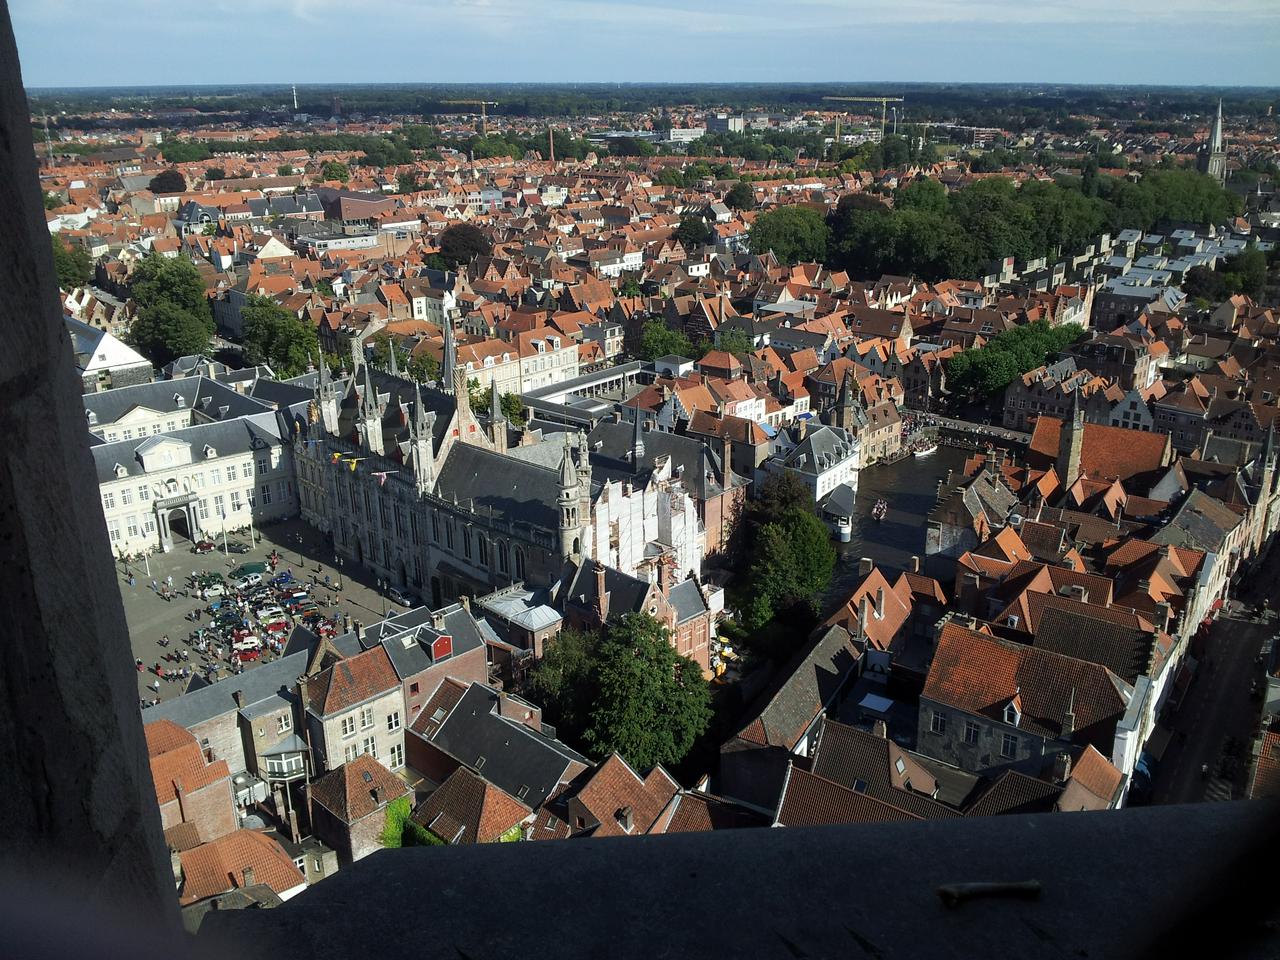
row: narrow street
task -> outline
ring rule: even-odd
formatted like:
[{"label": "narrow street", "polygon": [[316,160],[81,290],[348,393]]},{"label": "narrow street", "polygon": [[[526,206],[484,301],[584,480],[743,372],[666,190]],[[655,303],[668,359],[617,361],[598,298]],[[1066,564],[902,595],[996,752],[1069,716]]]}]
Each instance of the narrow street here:
[{"label": "narrow street", "polygon": [[1280,578],[1280,552],[1275,550],[1240,597],[1247,608],[1233,602],[1211,627],[1205,648],[1206,654],[1178,712],[1171,716],[1172,739],[1154,774],[1152,802],[1166,804],[1237,799],[1243,798],[1248,768],[1249,745],[1260,713],[1260,702],[1250,696],[1250,683],[1263,674],[1255,661],[1266,637],[1280,630],[1280,622],[1272,613],[1263,621],[1252,616],[1252,604],[1269,596],[1273,611],[1277,605],[1275,585]]}]

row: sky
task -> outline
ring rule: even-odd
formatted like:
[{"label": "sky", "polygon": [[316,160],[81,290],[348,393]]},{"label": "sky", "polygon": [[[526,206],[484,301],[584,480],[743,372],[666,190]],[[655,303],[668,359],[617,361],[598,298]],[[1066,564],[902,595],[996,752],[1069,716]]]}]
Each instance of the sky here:
[{"label": "sky", "polygon": [[88,0],[9,0],[26,86],[377,82],[652,82],[908,81],[1280,85],[1280,0],[683,0]]}]

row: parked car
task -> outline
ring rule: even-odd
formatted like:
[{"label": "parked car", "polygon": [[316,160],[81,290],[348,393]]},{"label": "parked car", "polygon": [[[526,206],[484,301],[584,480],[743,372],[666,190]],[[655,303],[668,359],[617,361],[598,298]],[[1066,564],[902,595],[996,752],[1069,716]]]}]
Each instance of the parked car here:
[{"label": "parked car", "polygon": [[388,588],[388,596],[391,601],[399,605],[408,607],[414,606],[416,602],[411,595],[394,587]]},{"label": "parked car", "polygon": [[225,585],[221,583],[215,582],[206,586],[199,592],[202,599],[208,599],[222,597],[226,595],[227,591]]},{"label": "parked car", "polygon": [[288,622],[284,620],[276,620],[264,625],[263,629],[266,634],[287,635],[290,629]]},{"label": "parked car", "polygon": [[259,649],[253,648],[233,652],[232,657],[240,662],[253,661],[259,659],[261,654]]},{"label": "parked car", "polygon": [[252,586],[256,586],[261,583],[262,579],[261,574],[255,573],[251,573],[246,575],[233,583],[237,590],[245,590]]},{"label": "parked car", "polygon": [[212,552],[216,549],[216,545],[211,540],[200,540],[193,545],[192,552],[198,554],[206,554]]},{"label": "parked car", "polygon": [[238,652],[248,650],[258,650],[261,646],[261,642],[255,635],[246,633],[242,636],[238,636],[232,643],[232,648],[233,652]]},{"label": "parked car", "polygon": [[284,617],[284,609],[277,605],[265,605],[257,609],[256,614],[257,618],[262,621],[281,619]]},{"label": "parked car", "polygon": [[251,549],[249,545],[241,541],[228,541],[227,548],[230,553],[243,554],[248,553]]}]

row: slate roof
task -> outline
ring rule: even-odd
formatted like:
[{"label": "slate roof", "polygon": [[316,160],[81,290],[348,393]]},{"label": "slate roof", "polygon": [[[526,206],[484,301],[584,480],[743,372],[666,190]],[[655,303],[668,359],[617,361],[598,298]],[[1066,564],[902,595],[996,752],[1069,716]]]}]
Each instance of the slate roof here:
[{"label": "slate roof", "polygon": [[841,626],[829,626],[806,648],[778,673],[778,678],[757,700],[749,714],[755,717],[737,733],[737,738],[758,746],[779,746],[789,750],[793,748],[824,707],[832,701],[848,674],[856,665],[860,654],[851,634]]},{"label": "slate roof", "polygon": [[86,410],[94,413],[99,427],[114,423],[135,407],[141,407],[161,413],[183,413],[188,423],[193,410],[213,420],[227,420],[269,411],[265,404],[243,395],[216,380],[201,376],[136,384],[84,395],[82,399]]},{"label": "slate roof", "polygon": [[474,512],[552,532],[559,531],[559,514],[556,506],[560,491],[560,477],[557,471],[466,443],[455,443],[451,449],[440,472],[434,493],[445,499],[471,504]]},{"label": "slate roof", "polygon": [[696,580],[689,578],[670,588],[667,599],[675,611],[677,624],[682,624],[707,612],[707,608]]},{"label": "slate roof", "polygon": [[[164,441],[189,444],[192,449],[192,467],[196,468],[202,460],[205,445],[212,447],[219,458],[237,454],[250,454],[262,448],[283,445],[281,428],[274,412],[265,412],[230,420],[202,424],[146,437],[98,444],[91,448],[99,484],[117,479],[115,468],[117,464],[126,468],[128,476],[146,476],[138,455]],[[114,391],[104,391],[100,396]]]},{"label": "slate roof", "polygon": [[803,474],[818,475],[855,456],[857,448],[856,443],[843,429],[823,425],[809,430],[804,439],[786,456],[784,461],[787,468]]},{"label": "slate roof", "polygon": [[[471,684],[429,738],[436,747],[475,770],[486,779],[534,809],[538,808],[563,780],[571,764],[589,765],[590,761],[562,743],[515,720],[498,714],[499,694],[482,684]],[[411,727],[415,732],[426,733],[435,709],[432,698]]]},{"label": "slate roof", "polygon": [[605,578],[604,586],[607,597],[606,618],[611,619],[643,610],[644,601],[653,584],[593,560],[578,566],[563,600],[582,609],[597,610],[598,589],[597,570],[603,569]]},{"label": "slate roof", "polygon": [[1004,707],[1016,696],[1020,697],[1022,718],[1018,729],[1053,740],[1063,735],[1064,721],[1069,709],[1075,713],[1074,729],[1077,733],[1118,719],[1125,711],[1133,691],[1129,685],[1102,666],[1025,645],[1004,641],[949,622],[942,630],[921,698],[974,714],[1002,721]]},{"label": "slate roof", "polygon": [[643,433],[644,452],[637,466],[630,458],[634,437],[634,423],[605,420],[596,424],[587,437],[592,478],[595,483],[626,479],[642,485],[654,470],[655,462],[660,457],[670,458],[673,476],[682,470],[681,479],[689,493],[701,502],[723,493],[723,472],[719,456],[697,439],[652,429]]},{"label": "slate roof", "polygon": [[408,788],[402,780],[370,755],[362,754],[356,758],[330,771],[312,783],[312,798],[345,824],[351,825],[379,811],[395,800],[408,793]]},{"label": "slate roof", "polygon": [[1217,553],[1222,551],[1226,536],[1242,521],[1241,517],[1220,501],[1197,489],[1193,489],[1186,497],[1169,523],[1149,539],[1153,543]]},{"label": "slate roof", "polygon": [[466,767],[458,767],[415,811],[411,819],[449,844],[495,843],[499,838],[531,815],[529,808]]},{"label": "slate roof", "polygon": [[309,653],[304,650],[257,666],[239,675],[226,677],[212,684],[160,703],[147,711],[148,723],[167,718],[187,730],[205,721],[239,710],[234,695],[236,691],[242,691],[246,709],[270,700],[284,707],[296,703],[296,680],[307,671]]}]

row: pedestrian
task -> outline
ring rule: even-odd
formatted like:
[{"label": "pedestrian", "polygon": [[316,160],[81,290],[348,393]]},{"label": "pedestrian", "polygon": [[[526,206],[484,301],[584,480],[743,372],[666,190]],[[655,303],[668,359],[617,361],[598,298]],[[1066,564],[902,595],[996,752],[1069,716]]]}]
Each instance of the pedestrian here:
[{"label": "pedestrian", "polygon": [[131,574],[128,579],[129,585],[132,588],[136,586],[136,578]]},{"label": "pedestrian", "polygon": [[157,694],[160,689],[160,684],[159,679],[152,681],[152,688]]},{"label": "pedestrian", "polygon": [[144,672],[145,667],[143,661],[138,657],[135,662],[136,664],[136,668],[139,673]]},{"label": "pedestrian", "polygon": [[153,578],[151,581],[151,588],[154,593],[159,593],[159,586],[157,581]]},{"label": "pedestrian", "polygon": [[172,589],[174,585],[172,574],[166,577],[166,584],[168,588]]}]

